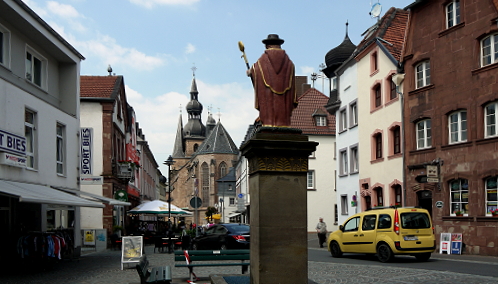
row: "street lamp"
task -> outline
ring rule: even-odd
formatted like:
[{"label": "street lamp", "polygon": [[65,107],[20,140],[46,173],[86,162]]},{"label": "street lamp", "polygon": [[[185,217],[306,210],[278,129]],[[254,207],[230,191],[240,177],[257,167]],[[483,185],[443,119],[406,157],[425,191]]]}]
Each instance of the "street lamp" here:
[{"label": "street lamp", "polygon": [[[168,222],[169,230],[171,230],[172,223],[171,222],[171,191],[172,193],[171,184],[171,171],[170,167],[175,163],[171,155],[170,155],[166,161],[163,163],[168,166],[168,215]],[[168,230],[168,252],[171,253],[171,234]]]}]

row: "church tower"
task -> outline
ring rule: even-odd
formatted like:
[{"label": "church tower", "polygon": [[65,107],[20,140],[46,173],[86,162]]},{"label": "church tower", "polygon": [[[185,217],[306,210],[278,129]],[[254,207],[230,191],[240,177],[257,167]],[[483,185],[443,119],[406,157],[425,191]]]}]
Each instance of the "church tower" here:
[{"label": "church tower", "polygon": [[206,137],[206,128],[203,124],[201,120],[201,116],[203,108],[202,104],[198,100],[198,94],[196,82],[195,77],[192,80],[191,90],[190,93],[191,99],[186,108],[188,115],[188,121],[183,130],[183,135],[185,143],[184,148],[185,157],[189,157],[193,155]]}]

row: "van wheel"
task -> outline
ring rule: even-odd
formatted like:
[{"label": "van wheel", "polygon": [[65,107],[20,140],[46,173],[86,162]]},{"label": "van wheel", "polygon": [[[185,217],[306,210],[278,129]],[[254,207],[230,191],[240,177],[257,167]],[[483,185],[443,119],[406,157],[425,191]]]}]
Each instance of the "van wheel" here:
[{"label": "van wheel", "polygon": [[417,260],[420,261],[428,261],[430,259],[431,255],[431,253],[419,253],[421,254],[416,254],[414,255]]},{"label": "van wheel", "polygon": [[331,243],[330,248],[331,255],[336,258],[341,257],[343,253],[342,252],[338,243],[334,241],[334,242]]},{"label": "van wheel", "polygon": [[379,261],[385,263],[391,261],[394,255],[391,249],[388,244],[382,243],[384,244],[379,245],[377,249],[377,257]]}]

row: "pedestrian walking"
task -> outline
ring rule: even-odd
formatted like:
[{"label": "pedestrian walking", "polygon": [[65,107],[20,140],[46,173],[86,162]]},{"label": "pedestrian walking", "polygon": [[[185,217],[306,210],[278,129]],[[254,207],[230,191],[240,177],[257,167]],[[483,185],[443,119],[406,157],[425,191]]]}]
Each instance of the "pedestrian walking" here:
[{"label": "pedestrian walking", "polygon": [[318,237],[320,248],[323,248],[323,244],[324,244],[326,240],[327,228],[325,221],[324,223],[322,216],[321,218],[320,216],[319,221],[316,227]]}]

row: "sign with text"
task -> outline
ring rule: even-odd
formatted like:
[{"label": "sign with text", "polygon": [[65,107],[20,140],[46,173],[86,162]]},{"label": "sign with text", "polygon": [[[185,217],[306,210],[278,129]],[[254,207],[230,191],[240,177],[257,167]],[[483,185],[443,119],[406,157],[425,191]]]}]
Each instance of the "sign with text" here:
[{"label": "sign with text", "polygon": [[21,156],[5,152],[0,152],[0,164],[24,168],[26,167],[27,159],[26,157]]},{"label": "sign with text", "polygon": [[83,185],[102,185],[103,183],[103,177],[101,176],[94,176],[90,177],[80,177],[80,184]]},{"label": "sign with text", "polygon": [[80,128],[80,135],[80,171],[81,175],[92,175],[92,146],[93,132],[93,128]]},{"label": "sign with text", "polygon": [[123,270],[123,264],[126,263],[138,263],[143,253],[143,237],[141,236],[124,236],[126,237],[122,237],[122,251],[121,270]]},{"label": "sign with text", "polygon": [[0,151],[4,151],[24,156],[26,155],[26,138],[23,136],[18,135],[0,129]]}]

